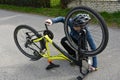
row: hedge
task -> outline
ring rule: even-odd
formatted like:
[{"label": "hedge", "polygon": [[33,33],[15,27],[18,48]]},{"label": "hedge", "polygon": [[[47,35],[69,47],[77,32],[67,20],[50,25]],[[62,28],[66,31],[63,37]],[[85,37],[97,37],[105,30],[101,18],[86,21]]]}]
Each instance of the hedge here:
[{"label": "hedge", "polygon": [[50,6],[50,0],[0,0],[0,4],[5,4],[12,5],[23,6],[36,7],[44,7],[45,9],[45,7],[49,8]]}]

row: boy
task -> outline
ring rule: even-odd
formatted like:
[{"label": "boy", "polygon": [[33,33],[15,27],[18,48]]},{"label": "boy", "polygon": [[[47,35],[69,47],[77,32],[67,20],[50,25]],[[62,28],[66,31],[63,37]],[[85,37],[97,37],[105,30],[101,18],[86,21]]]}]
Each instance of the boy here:
[{"label": "boy", "polygon": [[[91,19],[89,15],[87,14],[79,14],[77,15],[73,18],[69,20],[68,24],[71,30],[70,35],[75,43],[77,44],[78,40],[79,32],[82,27],[86,27],[87,33],[87,40],[91,49],[91,50],[95,50],[96,48],[96,46],[89,31],[86,26],[87,24],[90,20]],[[75,56],[75,52],[68,44],[67,42],[66,44],[67,38],[68,37],[64,37],[61,39],[61,43],[62,45],[71,56],[72,54],[74,58],[76,55]],[[60,22],[64,23],[65,19],[64,17],[55,17],[57,18],[48,19],[45,21],[48,25],[49,26],[55,23],[59,23]],[[92,60],[93,64],[89,67],[91,71],[96,71],[97,69],[97,59],[95,55],[93,58],[92,56]]]}]

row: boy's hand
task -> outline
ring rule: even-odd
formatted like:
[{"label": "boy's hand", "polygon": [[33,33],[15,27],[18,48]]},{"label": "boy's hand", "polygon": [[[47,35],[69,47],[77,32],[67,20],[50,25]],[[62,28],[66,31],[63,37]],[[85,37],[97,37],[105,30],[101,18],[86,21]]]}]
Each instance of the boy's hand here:
[{"label": "boy's hand", "polygon": [[52,20],[51,19],[47,19],[45,22],[45,24],[49,25],[48,26],[52,25]]}]

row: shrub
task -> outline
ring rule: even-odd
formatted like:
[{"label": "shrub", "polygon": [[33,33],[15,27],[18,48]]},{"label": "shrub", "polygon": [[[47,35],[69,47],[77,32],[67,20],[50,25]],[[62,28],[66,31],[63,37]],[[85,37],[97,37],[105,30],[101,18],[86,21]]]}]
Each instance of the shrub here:
[{"label": "shrub", "polygon": [[0,0],[0,4],[5,4],[12,5],[23,6],[36,7],[44,7],[45,9],[45,7],[49,8],[50,6],[50,0]]}]

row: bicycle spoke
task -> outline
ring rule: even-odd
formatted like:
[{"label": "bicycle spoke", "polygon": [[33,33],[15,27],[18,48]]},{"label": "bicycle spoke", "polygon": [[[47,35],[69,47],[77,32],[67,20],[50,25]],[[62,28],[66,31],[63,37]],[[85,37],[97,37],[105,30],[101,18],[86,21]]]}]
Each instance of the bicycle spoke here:
[{"label": "bicycle spoke", "polygon": [[14,32],[14,39],[17,46],[20,51],[26,56],[33,59],[33,58],[37,60],[42,57],[39,55],[39,53],[41,49],[41,43],[39,42],[34,43],[33,40],[34,39],[38,38],[38,35],[40,38],[41,34],[40,36],[37,31],[36,31],[32,28],[26,25],[21,25],[17,27]]},{"label": "bicycle spoke", "polygon": [[69,24],[70,19],[74,18],[76,15],[81,14],[88,14],[91,18],[91,19],[87,25],[86,26],[91,34],[93,39],[94,39],[94,41],[96,45],[96,50],[91,51],[89,47],[89,50],[84,54],[88,56],[88,55],[91,56],[95,55],[101,52],[106,48],[108,41],[108,30],[106,25],[103,19],[102,18],[97,12],[90,8],[89,7],[81,6],[82,7],[77,7],[72,9],[67,15],[64,26],[65,34],[67,37],[68,41],[73,48],[77,51],[78,47],[77,45],[77,48],[74,42],[69,34],[70,32],[69,27],[68,23]]}]

